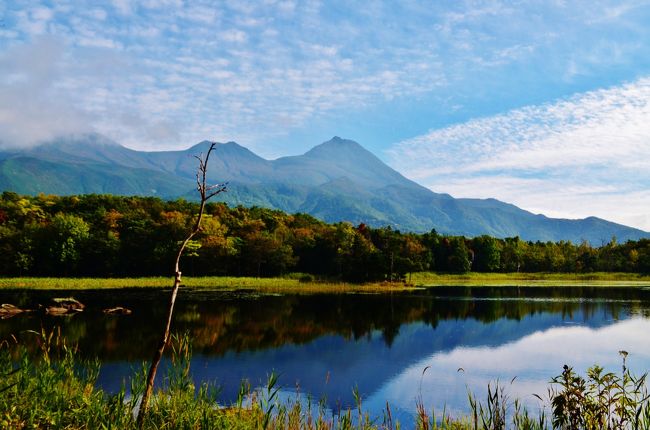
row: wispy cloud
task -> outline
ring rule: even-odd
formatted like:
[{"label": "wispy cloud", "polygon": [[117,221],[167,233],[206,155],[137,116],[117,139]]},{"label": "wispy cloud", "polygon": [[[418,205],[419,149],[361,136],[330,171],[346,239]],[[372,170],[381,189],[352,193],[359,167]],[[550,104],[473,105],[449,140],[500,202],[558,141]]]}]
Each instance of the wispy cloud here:
[{"label": "wispy cloud", "polygon": [[[629,39],[648,35],[643,23],[644,2],[604,0],[594,8],[527,2],[516,8],[499,1],[479,5],[469,1],[445,5],[416,2],[375,2],[357,6],[345,2],[295,1],[238,2],[114,0],[103,7],[89,8],[73,0],[65,0],[53,6],[46,2],[16,3],[3,5],[0,50],[5,65],[13,61],[6,53],[33,50],[40,34],[60,41],[63,51],[58,64],[61,73],[50,81],[48,91],[61,105],[82,110],[88,126],[138,148],[184,146],[207,137],[239,140],[269,155],[282,155],[263,143],[308,128],[313,121],[342,122],[353,112],[364,112],[399,101],[403,105],[412,100],[448,100],[441,107],[462,114],[471,103],[470,96],[482,100],[490,94],[475,89],[486,82],[481,74],[501,72],[507,80],[516,68],[540,66],[545,75],[575,80],[610,60],[622,64],[645,53]],[[175,140],[150,140],[135,127],[119,122],[122,117],[141,118],[152,123],[165,122],[179,127]],[[31,140],[20,125],[28,123],[28,118],[11,125],[12,132],[0,132],[1,141]],[[579,43],[585,33],[618,30],[623,23],[628,26],[622,36],[601,37],[586,45]],[[115,66],[105,62],[102,71],[94,67],[102,56],[116,61]],[[12,116],[39,109],[32,103]],[[2,81],[3,91],[10,91],[13,83]],[[24,105],[39,98],[25,97]],[[627,51],[622,42],[630,42]]]},{"label": "wispy cloud", "polygon": [[268,158],[303,151],[329,135],[349,133],[376,152],[401,139],[387,154],[394,167],[436,190],[466,197],[495,197],[547,215],[573,217],[594,215],[650,230],[650,76],[650,0],[598,0],[589,7],[573,2],[521,2],[515,7],[507,1],[430,3],[413,0],[401,2],[375,1],[360,5],[342,1],[245,1],[117,0],[92,8],[75,0],[0,3],[0,147],[30,145],[65,134],[96,131],[136,149],[168,149],[184,147],[204,139],[236,140]]},{"label": "wispy cloud", "polygon": [[[383,62],[384,55],[365,41],[363,49],[356,49],[350,41],[369,30],[348,19],[320,16],[320,5],[314,2],[298,3],[287,1],[250,4],[243,2],[228,4],[168,2],[162,9],[155,3],[114,0],[111,7],[102,9],[71,8],[56,13],[43,7],[9,10],[9,24],[19,30],[19,38],[7,42],[5,55],[0,54],[5,66],[29,75],[32,65],[15,61],[13,53],[34,51],[43,43],[33,35],[47,33],[58,42],[61,51],[56,64],[57,72],[45,81],[46,91],[58,104],[53,110],[77,119],[81,110],[87,126],[133,147],[160,148],[184,146],[205,138],[228,140],[235,139],[253,146],[336,111],[363,109],[377,102],[427,92],[444,81],[439,65],[413,63],[395,51],[398,47],[385,46],[393,59]],[[43,107],[27,85],[19,86],[5,79],[0,88],[5,93],[23,93],[22,108],[11,111],[11,122],[0,123],[0,141],[5,145],[29,144],[63,131],[63,127],[50,127],[42,120],[39,134],[30,130],[36,118],[30,111],[43,110],[43,117],[54,113]],[[148,133],[142,131],[161,123],[177,127],[176,133]],[[109,58],[115,63],[103,62],[103,68],[95,67],[102,58]],[[7,111],[12,109],[9,99],[5,99]],[[136,123],[136,118],[148,123]]]},{"label": "wispy cloud", "polygon": [[650,132],[650,78],[643,78],[622,86],[579,94],[553,103],[528,107],[431,131],[427,134],[400,142],[388,151],[393,166],[435,190],[449,192],[458,197],[495,197],[547,215],[570,217],[593,215],[650,230]]},{"label": "wispy cloud", "polygon": [[27,48],[12,48],[0,56],[0,83],[0,141],[5,143],[14,142],[25,143],[42,141],[56,136],[89,130],[89,116],[85,111],[71,104],[65,99],[59,99],[52,83],[61,78],[64,47],[62,41],[55,38],[40,38]]}]

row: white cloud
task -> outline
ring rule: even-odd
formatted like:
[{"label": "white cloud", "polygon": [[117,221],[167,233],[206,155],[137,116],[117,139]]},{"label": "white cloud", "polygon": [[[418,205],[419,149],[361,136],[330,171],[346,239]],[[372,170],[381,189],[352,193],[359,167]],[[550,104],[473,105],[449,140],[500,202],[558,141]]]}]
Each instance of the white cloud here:
[{"label": "white cloud", "polygon": [[141,2],[142,6],[151,9],[163,9],[168,10],[171,8],[181,8],[183,5],[183,0],[143,0]]},{"label": "white cloud", "polygon": [[37,7],[31,11],[31,15],[32,19],[40,21],[50,21],[52,18],[54,14],[52,10],[48,8],[44,7]]},{"label": "white cloud", "polygon": [[121,47],[121,44],[115,42],[114,40],[102,37],[93,36],[92,34],[87,36],[82,36],[77,39],[77,43],[81,46],[88,47],[92,47],[112,49],[116,49]]},{"label": "white cloud", "polygon": [[288,15],[290,15],[294,12],[296,8],[296,4],[294,1],[290,0],[285,0],[287,1],[281,1],[277,3],[277,6],[281,13]]},{"label": "white cloud", "polygon": [[478,119],[432,131],[424,135],[400,142],[388,151],[393,166],[435,190],[449,192],[458,197],[495,197],[537,212],[572,218],[594,215],[649,230],[650,207],[647,203],[650,191],[650,78],[642,78],[632,83],[612,88],[585,93],[549,104],[527,107],[491,117]]},{"label": "white cloud", "polygon": [[46,33],[48,29],[48,25],[54,16],[54,11],[46,7],[36,7],[26,11],[20,11],[16,14],[17,22],[17,28],[32,36],[37,36]]},{"label": "white cloud", "polygon": [[[100,9],[70,0],[50,8],[11,2],[4,7],[7,25],[0,33],[12,37],[0,40],[0,49],[18,45],[28,50],[38,34],[59,38],[65,46],[59,69],[63,76],[51,79],[48,92],[71,111],[83,111],[89,126],[135,147],[182,147],[217,134],[242,143],[268,157],[300,151],[315,143],[303,137],[310,133],[320,136],[329,123],[329,134],[341,134],[363,123],[349,124],[348,118],[365,118],[369,124],[379,120],[364,116],[376,113],[385,118],[392,102],[400,109],[409,104],[417,116],[421,103],[440,104],[438,112],[455,110],[464,119],[476,100],[483,103],[496,93],[482,92],[484,86],[513,80],[512,70],[538,70],[547,77],[567,72],[567,80],[576,81],[609,60],[623,67],[630,58],[646,58],[644,49],[637,46],[647,33],[638,3],[606,0],[591,12],[582,7],[525,2],[515,9],[499,1],[478,5],[471,2],[424,4],[420,2],[374,2],[363,7],[312,0],[303,2],[273,0],[224,2],[169,0],[116,0]],[[149,135],[132,126],[112,131],[110,125],[122,127],[119,119],[126,115],[154,124],[162,121],[182,128],[165,140],[147,140]],[[595,41],[581,42],[585,25],[589,31],[611,30]],[[580,23],[609,8],[607,23]],[[625,44],[611,34],[625,23]],[[39,110],[36,97],[22,101],[31,106],[23,112]],[[175,100],[158,105],[160,90]],[[385,146],[401,130],[377,144]],[[284,149],[266,143],[283,140]],[[301,136],[296,144],[290,142],[292,133]],[[482,161],[505,164],[505,160],[487,159]],[[585,150],[565,156],[584,156]],[[411,121],[403,117],[396,120],[403,124]],[[14,72],[8,79],[22,79]],[[361,143],[371,146],[377,143],[368,140]]]},{"label": "white cloud", "polygon": [[95,8],[87,12],[89,16],[90,16],[95,19],[100,21],[104,21],[107,17],[107,12],[103,9],[99,8]]},{"label": "white cloud", "polygon": [[178,12],[178,16],[188,20],[207,25],[212,25],[216,23],[220,15],[219,11],[216,7],[204,6],[192,6]]},{"label": "white cloud", "polygon": [[125,15],[131,15],[133,12],[133,5],[131,1],[129,0],[112,0],[112,3],[114,7],[120,14]]},{"label": "white cloud", "polygon": [[60,135],[88,131],[88,115],[65,99],[58,97],[54,85],[61,76],[64,47],[61,41],[55,38],[38,38],[33,45],[15,47],[0,55],[0,76],[6,76],[5,80],[0,78],[0,146],[20,146],[52,138]]},{"label": "white cloud", "polygon": [[244,43],[247,39],[247,34],[243,31],[234,29],[236,30],[225,31],[220,33],[221,39],[227,42]]}]

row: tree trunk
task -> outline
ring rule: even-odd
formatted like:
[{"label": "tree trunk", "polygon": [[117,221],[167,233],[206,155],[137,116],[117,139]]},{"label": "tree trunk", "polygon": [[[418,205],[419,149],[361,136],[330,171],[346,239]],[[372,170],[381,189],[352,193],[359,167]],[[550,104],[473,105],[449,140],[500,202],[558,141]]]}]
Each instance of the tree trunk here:
[{"label": "tree trunk", "polygon": [[178,262],[176,268],[174,284],[167,313],[167,319],[164,332],[157,349],[156,348],[148,374],[146,386],[140,406],[140,409],[138,415],[138,425],[141,427],[143,423],[144,415],[148,407],[148,403],[153,391],[155,377],[167,343],[169,339],[172,319],[175,302],[181,282],[181,273],[178,269]]},{"label": "tree trunk", "polygon": [[204,159],[200,156],[195,156],[199,161],[199,168],[196,176],[197,182],[197,189],[200,193],[201,199],[199,210],[194,226],[179,248],[176,258],[174,271],[175,275],[173,287],[167,312],[167,318],[163,335],[157,348],[153,356],[147,378],[147,382],[140,405],[137,418],[137,423],[138,427],[142,428],[144,424],[144,418],[147,412],[150,399],[152,395],[156,373],[164,352],[165,347],[169,340],[175,302],[181,282],[180,259],[188,243],[200,230],[200,226],[206,203],[210,198],[222,192],[226,191],[226,184],[221,184],[206,186],[206,176],[209,157],[216,143],[212,143]]}]

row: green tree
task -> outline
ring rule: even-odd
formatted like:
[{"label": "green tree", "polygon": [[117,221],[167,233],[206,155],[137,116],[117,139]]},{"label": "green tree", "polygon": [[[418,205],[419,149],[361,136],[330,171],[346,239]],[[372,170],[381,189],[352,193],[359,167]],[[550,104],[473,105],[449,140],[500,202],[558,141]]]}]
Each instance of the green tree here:
[{"label": "green tree", "polygon": [[499,270],[501,263],[501,247],[499,241],[492,237],[485,235],[473,239],[471,243],[474,254],[474,259],[472,263],[472,270],[479,272],[494,272]]},{"label": "green tree", "polygon": [[428,261],[430,258],[430,254],[426,247],[419,241],[415,235],[405,235],[402,240],[398,259],[395,265],[395,269],[399,274],[401,278],[405,278],[408,273],[410,283],[411,273],[422,271],[428,268]]},{"label": "green tree", "polygon": [[471,263],[469,250],[466,245],[464,237],[450,237],[448,243],[447,267],[450,272],[463,273],[469,272],[471,267]]},{"label": "green tree", "polygon": [[576,263],[576,272],[592,272],[596,270],[597,262],[597,252],[587,241],[583,241],[578,248],[578,253]]},{"label": "green tree", "polygon": [[60,265],[62,273],[66,275],[73,273],[76,267],[81,255],[80,251],[89,237],[89,226],[83,219],[77,216],[63,213],[57,213],[52,220],[47,233],[50,237],[49,253],[54,259],[56,263]]},{"label": "green tree", "polygon": [[501,254],[501,269],[506,272],[519,272],[522,268],[525,253],[527,248],[527,244],[521,240],[518,236],[504,239]]}]

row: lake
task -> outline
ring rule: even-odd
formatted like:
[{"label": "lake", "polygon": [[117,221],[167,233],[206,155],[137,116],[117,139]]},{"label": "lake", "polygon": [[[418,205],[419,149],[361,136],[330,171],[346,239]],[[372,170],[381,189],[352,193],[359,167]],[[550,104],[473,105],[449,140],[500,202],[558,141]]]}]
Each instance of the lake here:
[{"label": "lake", "polygon": [[[407,424],[413,419],[416,400],[420,395],[425,406],[458,415],[468,412],[467,390],[483,397],[489,382],[500,381],[511,398],[519,398],[535,412],[541,403],[533,394],[546,398],[549,379],[560,373],[565,363],[582,372],[595,363],[620,373],[622,361],[618,351],[629,351],[628,365],[637,375],[650,370],[650,289],[617,287],[437,287],[410,292],[381,294],[264,295],[253,292],[226,292],[182,289],[179,295],[173,328],[175,332],[188,332],[193,340],[192,373],[196,381],[213,381],[222,387],[221,402],[232,403],[244,378],[254,387],[263,385],[271,371],[279,373],[284,396],[295,398],[298,393],[311,394],[316,401],[323,398],[333,411],[354,405],[352,389],[358,386],[364,409],[380,417],[388,401],[394,417]],[[35,308],[55,297],[73,296],[87,305],[85,311],[71,317],[55,317],[36,312],[0,321],[0,339],[16,334],[25,340],[34,335],[24,331],[59,328],[68,340],[79,345],[80,356],[98,357],[103,361],[98,383],[110,392],[118,390],[123,380],[150,358],[163,326],[169,291],[126,289],[93,291],[0,291],[0,302]],[[134,310],[130,316],[103,315],[101,309],[120,305]]]}]

